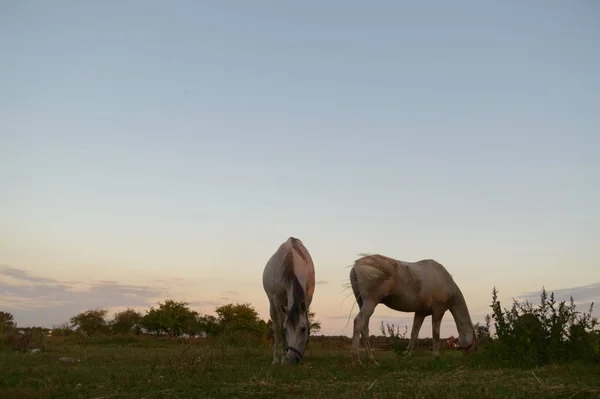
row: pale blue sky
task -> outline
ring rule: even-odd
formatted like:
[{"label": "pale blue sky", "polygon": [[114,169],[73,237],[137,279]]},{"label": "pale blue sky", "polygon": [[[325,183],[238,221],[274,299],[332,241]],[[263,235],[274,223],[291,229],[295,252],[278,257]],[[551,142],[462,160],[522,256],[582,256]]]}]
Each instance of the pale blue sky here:
[{"label": "pale blue sky", "polygon": [[[382,1],[277,2],[127,1],[4,1],[0,7],[0,263],[6,266],[0,280],[0,300],[25,323],[58,323],[83,306],[145,306],[169,295],[194,302],[203,313],[229,301],[250,301],[266,319],[268,302],[261,286],[262,267],[280,243],[292,236],[302,239],[315,260],[318,284],[313,305],[328,334],[351,334],[345,325],[352,301],[340,292],[350,264],[360,252],[377,252],[403,260],[436,259],[449,269],[466,295],[475,321],[487,312],[494,284],[505,299],[541,289],[565,289],[600,283],[597,245],[600,235],[600,73],[600,5],[594,1],[416,2]],[[119,288],[143,287],[144,296],[130,302]],[[381,305],[376,314],[392,322],[405,319]],[[97,284],[115,286],[107,302]],[[455,332],[449,313],[445,318],[447,334]],[[421,336],[432,335],[427,321]],[[600,284],[592,289],[600,300]],[[378,331],[375,318],[370,329]]]}]

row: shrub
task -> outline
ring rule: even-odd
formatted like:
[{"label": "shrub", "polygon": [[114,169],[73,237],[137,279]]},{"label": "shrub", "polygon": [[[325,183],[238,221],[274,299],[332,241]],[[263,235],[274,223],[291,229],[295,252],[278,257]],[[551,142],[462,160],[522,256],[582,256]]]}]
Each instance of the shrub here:
[{"label": "shrub", "polygon": [[485,325],[481,325],[478,323],[474,324],[476,336],[478,343],[477,345],[480,347],[484,347],[488,345],[491,339],[490,325],[491,321],[491,317],[488,315],[486,315],[485,320]]},{"label": "shrub", "polygon": [[492,312],[491,319],[494,323],[495,331],[494,339],[489,342],[488,353],[491,357],[503,363],[524,366],[537,366],[550,363],[566,362],[573,360],[600,360],[599,349],[600,343],[598,331],[594,331],[599,321],[592,316],[593,302],[586,313],[576,312],[576,306],[571,296],[569,303],[562,301],[557,304],[552,292],[549,296],[543,287],[539,306],[535,307],[527,301],[521,303],[513,299],[513,304],[511,309],[502,308],[500,302],[497,298],[498,292],[494,286],[492,297]]},{"label": "shrub", "polygon": [[68,322],[61,323],[63,324],[53,326],[52,330],[51,328],[52,335],[57,337],[60,336],[70,336],[73,331],[72,327],[71,326]]},{"label": "shrub", "polygon": [[0,348],[6,349],[14,351],[27,352],[33,349],[44,349],[44,341],[45,331],[38,327],[34,328],[26,328],[22,330],[14,329],[0,337]]},{"label": "shrub", "polygon": [[390,347],[393,352],[397,355],[403,355],[405,350],[407,346],[407,341],[406,336],[408,333],[408,329],[406,325],[404,332],[400,333],[400,326],[397,327],[393,324],[390,325],[386,323],[385,328],[383,321],[381,321],[380,330],[383,336],[388,338],[390,342]]},{"label": "shrub", "polygon": [[0,336],[2,336],[10,332],[16,328],[16,322],[14,321],[14,317],[11,313],[2,311],[0,311]]}]

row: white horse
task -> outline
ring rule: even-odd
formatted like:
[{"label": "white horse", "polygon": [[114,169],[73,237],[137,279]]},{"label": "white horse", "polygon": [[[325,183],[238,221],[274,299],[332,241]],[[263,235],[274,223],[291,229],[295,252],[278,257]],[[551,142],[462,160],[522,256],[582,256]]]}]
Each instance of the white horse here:
[{"label": "white horse", "polygon": [[263,286],[270,303],[270,317],[273,325],[274,345],[273,364],[278,363],[278,357],[280,353],[280,340],[285,349],[286,355],[281,355],[281,363],[298,363],[302,360],[309,337],[308,310],[312,300],[315,287],[315,274],[313,262],[309,253],[300,240],[291,236],[287,241],[283,243],[268,261],[263,272]]},{"label": "white horse", "polygon": [[377,365],[371,350],[369,339],[369,320],[379,302],[392,309],[403,312],[415,312],[410,341],[405,353],[407,357],[411,356],[423,322],[426,316],[432,315],[433,349],[434,358],[439,358],[440,328],[443,315],[448,309],[453,316],[459,335],[457,342],[467,354],[476,348],[476,335],[466,303],[461,291],[445,268],[434,260],[422,260],[414,263],[397,260],[380,255],[366,255],[356,260],[350,272],[350,284],[360,309],[354,321],[352,348],[353,363],[359,364],[359,334],[362,335],[363,343],[370,362]]}]

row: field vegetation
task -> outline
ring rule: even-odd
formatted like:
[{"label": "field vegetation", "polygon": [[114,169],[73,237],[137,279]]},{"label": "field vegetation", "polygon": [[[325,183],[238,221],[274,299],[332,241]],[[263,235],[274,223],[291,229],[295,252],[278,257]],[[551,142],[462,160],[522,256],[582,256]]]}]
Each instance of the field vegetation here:
[{"label": "field vegetation", "polygon": [[492,295],[491,312],[483,326],[476,326],[479,343],[478,352],[468,357],[458,350],[445,349],[437,362],[431,355],[431,339],[421,339],[412,359],[406,360],[402,354],[408,342],[405,329],[382,323],[380,336],[372,337],[379,366],[352,366],[349,337],[315,335],[321,327],[311,313],[312,336],[303,363],[298,366],[272,366],[271,324],[260,319],[251,304],[230,304],[216,308],[216,316],[200,315],[189,308],[185,302],[166,301],[142,314],[130,309],[117,313],[112,320],[106,320],[107,312],[101,309],[89,310],[52,329],[20,328],[10,313],[0,312],[0,398],[193,398],[222,397],[338,397],[346,398],[413,397],[474,397],[540,397],[571,398],[600,397],[600,334],[591,307],[585,312],[578,312],[573,301],[556,303],[553,294],[542,290],[539,305],[515,302],[508,309],[500,306],[495,288]]}]

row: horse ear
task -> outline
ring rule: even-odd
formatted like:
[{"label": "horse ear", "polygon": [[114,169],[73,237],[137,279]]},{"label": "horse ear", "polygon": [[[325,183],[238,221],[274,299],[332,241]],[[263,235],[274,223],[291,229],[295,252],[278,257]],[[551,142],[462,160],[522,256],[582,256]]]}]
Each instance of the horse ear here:
[{"label": "horse ear", "polygon": [[300,305],[300,309],[302,314],[306,313],[307,309],[306,306],[306,302],[303,300],[301,300]]},{"label": "horse ear", "polygon": [[281,304],[280,307],[281,312],[285,314],[286,312],[287,314],[287,310],[285,305]]}]

